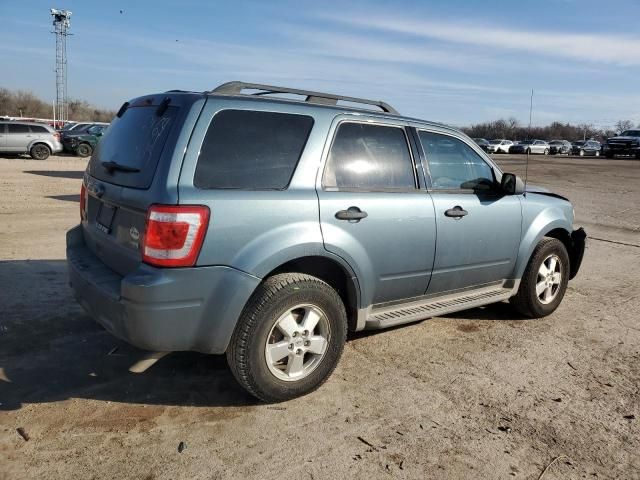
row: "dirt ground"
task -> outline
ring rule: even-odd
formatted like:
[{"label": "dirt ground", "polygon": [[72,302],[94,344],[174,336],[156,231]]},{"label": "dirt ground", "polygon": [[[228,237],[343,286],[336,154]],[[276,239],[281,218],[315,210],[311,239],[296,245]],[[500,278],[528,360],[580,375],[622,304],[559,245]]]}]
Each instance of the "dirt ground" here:
[{"label": "dirt ground", "polygon": [[[574,202],[578,222],[591,235],[582,269],[556,313],[542,320],[522,320],[504,303],[375,333],[351,335],[337,370],[322,388],[309,396],[279,405],[258,404],[235,383],[222,357],[185,353],[169,355],[140,376],[126,370],[141,354],[100,329],[74,302],[67,284],[64,256],[64,232],[78,222],[79,183],[86,162],[76,158],[55,157],[42,162],[18,158],[0,160],[0,478],[92,478],[189,479],[492,478],[561,479],[586,478],[640,478],[640,161],[534,157],[529,167],[529,181],[568,196]],[[506,171],[524,172],[523,158],[497,156]]]}]

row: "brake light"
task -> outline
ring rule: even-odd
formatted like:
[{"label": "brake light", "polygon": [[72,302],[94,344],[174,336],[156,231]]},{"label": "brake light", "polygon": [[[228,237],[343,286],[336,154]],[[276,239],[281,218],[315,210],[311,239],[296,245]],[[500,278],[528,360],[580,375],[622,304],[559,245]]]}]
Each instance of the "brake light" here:
[{"label": "brake light", "polygon": [[152,265],[166,267],[182,267],[194,265],[200,252],[209,222],[210,212],[207,206],[186,206],[152,205],[147,214],[144,237],[142,244],[142,254],[144,262]]},{"label": "brake light", "polygon": [[60,134],[59,132],[55,132],[53,135],[55,139],[59,141],[60,139]]},{"label": "brake light", "polygon": [[81,222],[85,221],[86,219],[87,194],[86,188],[84,182],[83,182],[81,186],[80,199],[80,210]]}]

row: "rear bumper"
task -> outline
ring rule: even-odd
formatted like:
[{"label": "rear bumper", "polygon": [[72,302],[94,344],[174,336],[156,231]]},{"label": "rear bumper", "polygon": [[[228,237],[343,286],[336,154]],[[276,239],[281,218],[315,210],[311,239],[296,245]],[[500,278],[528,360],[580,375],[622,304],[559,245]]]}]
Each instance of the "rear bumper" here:
[{"label": "rear bumper", "polygon": [[189,350],[207,353],[224,353],[243,308],[256,287],[261,279],[229,267],[219,266],[189,268],[161,269],[142,264],[133,272],[125,276],[121,276],[107,267],[85,245],[82,229],[78,226],[67,233],[67,255],[70,284],[77,300],[94,319],[113,335],[139,348],[156,351],[176,351]]}]

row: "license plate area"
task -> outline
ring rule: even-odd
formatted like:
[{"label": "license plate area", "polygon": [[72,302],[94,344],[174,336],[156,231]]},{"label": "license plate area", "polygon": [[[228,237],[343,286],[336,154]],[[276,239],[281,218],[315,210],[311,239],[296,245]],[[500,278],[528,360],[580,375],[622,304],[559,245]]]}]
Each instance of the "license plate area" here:
[{"label": "license plate area", "polygon": [[105,203],[101,203],[96,220],[96,227],[103,232],[107,234],[111,232],[112,225],[116,210],[116,207],[109,205]]}]

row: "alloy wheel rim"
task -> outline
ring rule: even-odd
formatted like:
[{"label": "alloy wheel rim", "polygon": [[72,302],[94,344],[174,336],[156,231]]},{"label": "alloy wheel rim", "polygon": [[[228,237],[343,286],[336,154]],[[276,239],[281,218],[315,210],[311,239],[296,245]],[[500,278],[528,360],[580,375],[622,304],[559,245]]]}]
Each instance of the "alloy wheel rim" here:
[{"label": "alloy wheel rim", "polygon": [[298,381],[308,376],[318,367],[325,355],[328,348],[331,333],[328,319],[326,315],[318,306],[311,304],[300,304],[288,309],[278,318],[270,330],[265,347],[265,359],[270,372],[278,379],[286,381]]},{"label": "alloy wheel rim", "polygon": [[551,303],[557,296],[560,290],[562,279],[562,264],[560,259],[556,254],[551,254],[542,262],[539,268],[536,283],[536,295],[539,301],[545,305]]}]

